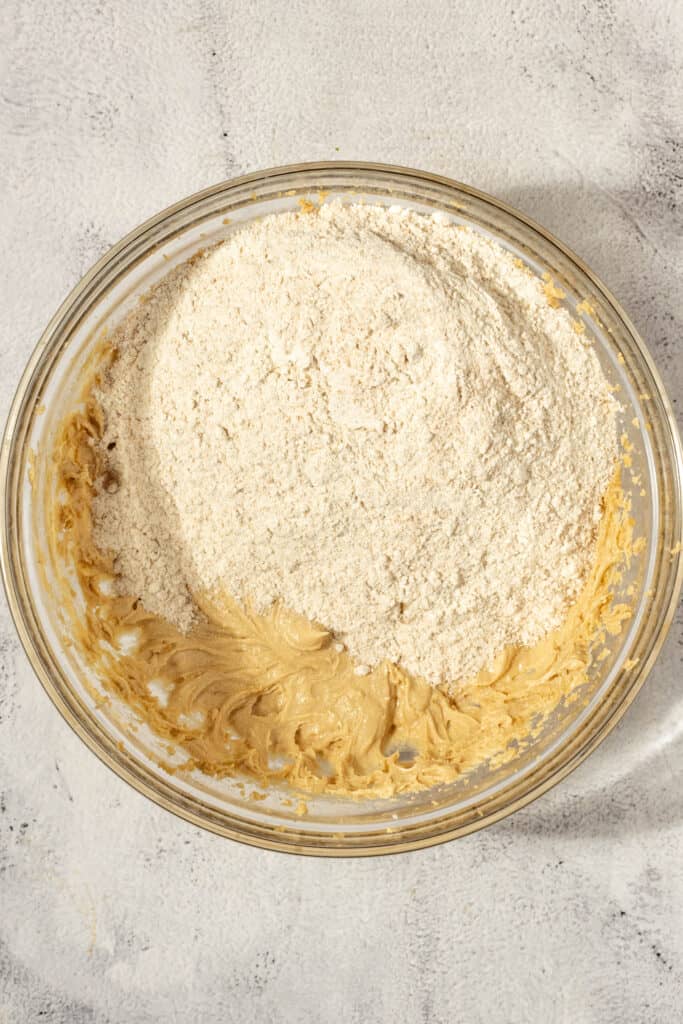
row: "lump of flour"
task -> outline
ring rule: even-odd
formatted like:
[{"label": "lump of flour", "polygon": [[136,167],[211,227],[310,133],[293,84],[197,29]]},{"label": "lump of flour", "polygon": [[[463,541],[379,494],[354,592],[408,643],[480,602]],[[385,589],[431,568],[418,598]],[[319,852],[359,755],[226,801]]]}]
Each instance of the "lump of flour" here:
[{"label": "lump of flour", "polygon": [[95,537],[100,546],[115,551],[121,591],[141,597],[146,607],[188,630],[197,614],[191,595],[221,590],[264,609],[275,599],[331,629],[363,665],[387,658],[433,682],[461,680],[477,672],[508,644],[532,644],[560,623],[591,567],[603,493],[616,465],[615,403],[594,352],[575,332],[566,311],[549,306],[542,285],[495,242],[443,219],[400,210],[332,202],[313,214],[279,214],[254,222],[170,273],[122,323],[112,338],[119,354],[98,394],[106,419],[105,446],[120,487],[113,494],[104,488],[95,500]]}]

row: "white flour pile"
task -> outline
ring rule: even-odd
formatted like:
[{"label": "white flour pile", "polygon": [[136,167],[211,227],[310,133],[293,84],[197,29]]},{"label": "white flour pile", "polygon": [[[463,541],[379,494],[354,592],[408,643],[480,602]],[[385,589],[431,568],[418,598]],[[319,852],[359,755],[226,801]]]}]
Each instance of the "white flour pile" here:
[{"label": "white flour pile", "polygon": [[434,682],[470,677],[508,644],[531,644],[560,623],[580,589],[592,562],[602,495],[616,465],[615,405],[594,353],[574,331],[567,312],[550,306],[541,285],[496,244],[437,218],[378,207],[331,204],[316,213],[263,218],[170,274],[118,329],[113,339],[121,354],[99,396],[106,415],[105,439],[120,485],[115,493],[102,492],[95,501],[96,541],[117,553],[121,590],[141,597],[146,607],[187,629],[196,615],[190,593],[220,589],[265,609],[275,598],[333,630],[364,666],[388,658]]}]

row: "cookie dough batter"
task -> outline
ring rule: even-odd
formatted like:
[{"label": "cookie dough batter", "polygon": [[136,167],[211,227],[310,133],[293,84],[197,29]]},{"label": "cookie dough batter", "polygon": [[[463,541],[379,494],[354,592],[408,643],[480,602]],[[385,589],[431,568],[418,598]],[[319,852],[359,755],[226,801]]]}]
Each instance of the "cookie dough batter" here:
[{"label": "cookie dough batter", "polygon": [[247,774],[263,784],[279,778],[304,791],[380,797],[448,782],[485,760],[499,764],[532,740],[542,720],[560,702],[578,699],[592,657],[599,657],[609,634],[617,635],[630,612],[627,604],[613,602],[613,591],[631,554],[633,524],[618,472],[606,492],[594,565],[579,597],[561,626],[531,648],[506,648],[491,668],[451,691],[446,684],[435,688],[386,662],[360,676],[351,658],[325,630],[277,605],[266,616],[241,607],[228,597],[219,600],[193,595],[205,617],[186,635],[157,615],[148,613],[135,598],[114,595],[114,560],[94,545],[92,503],[97,489],[117,485],[108,475],[106,454],[98,443],[104,432],[102,413],[88,388],[83,407],[64,422],[54,455],[55,488],[60,497],[52,507],[51,561],[74,566],[86,603],[85,616],[65,578],[62,598],[71,639],[96,667],[105,687],[132,706],[157,734],[188,754],[185,766],[216,776]]}]

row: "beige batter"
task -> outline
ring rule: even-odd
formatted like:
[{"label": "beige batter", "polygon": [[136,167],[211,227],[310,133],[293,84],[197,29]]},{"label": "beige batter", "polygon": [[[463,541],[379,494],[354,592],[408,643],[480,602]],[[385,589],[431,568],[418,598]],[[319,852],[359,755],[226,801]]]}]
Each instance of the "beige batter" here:
[{"label": "beige batter", "polygon": [[193,595],[206,617],[186,635],[130,597],[113,595],[114,560],[93,544],[92,502],[96,491],[117,484],[108,475],[106,452],[98,443],[104,432],[103,416],[89,386],[82,410],[69,417],[62,427],[53,459],[60,499],[51,508],[50,558],[74,565],[86,600],[86,615],[67,591],[63,596],[73,640],[97,668],[106,688],[129,703],[158,735],[188,754],[186,766],[213,776],[248,774],[262,783],[283,778],[301,790],[360,796],[386,796],[446,782],[486,760],[499,764],[533,739],[544,718],[562,701],[577,699],[591,659],[600,656],[607,634],[617,635],[631,612],[626,604],[613,602],[613,592],[632,553],[632,521],[618,472],[606,492],[594,565],[580,595],[563,624],[531,648],[507,648],[492,667],[451,692],[446,684],[435,688],[385,661],[365,676],[354,673],[354,663],[325,630],[277,605],[263,616],[226,598],[219,602]]}]

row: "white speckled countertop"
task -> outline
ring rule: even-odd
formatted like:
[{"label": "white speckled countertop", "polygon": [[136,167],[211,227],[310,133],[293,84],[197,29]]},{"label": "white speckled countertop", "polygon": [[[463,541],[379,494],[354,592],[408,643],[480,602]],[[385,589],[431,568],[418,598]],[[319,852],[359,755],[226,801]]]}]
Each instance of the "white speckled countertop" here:
[{"label": "white speckled countertop", "polygon": [[[199,831],[145,801],[97,761],[63,723],[29,669],[3,601],[0,611],[0,1023],[131,1024],[146,1022],[412,1022],[462,1024],[679,1022],[683,1003],[683,625],[680,614],[651,678],[621,725],[579,770],[540,801],[482,833],[421,853],[364,862],[307,860],[253,850]],[[483,188],[521,208],[570,244],[620,296],[651,348],[679,412],[683,398],[680,200],[683,182],[683,5],[663,0],[618,2],[347,0],[337,2],[208,0],[52,4],[6,0],[0,30],[0,115],[3,272],[0,283],[0,414],[3,420],[23,366],[50,313],[96,257],[134,225],[179,197],[245,170],[308,159],[367,159],[425,167]]]}]

